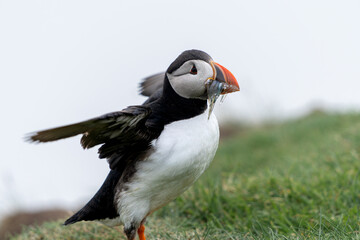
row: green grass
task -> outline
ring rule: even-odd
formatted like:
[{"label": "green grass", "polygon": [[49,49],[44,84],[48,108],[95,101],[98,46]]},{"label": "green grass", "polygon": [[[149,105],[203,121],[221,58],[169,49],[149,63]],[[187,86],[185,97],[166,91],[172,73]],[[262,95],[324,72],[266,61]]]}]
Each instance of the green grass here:
[{"label": "green grass", "polygon": [[[243,130],[237,136],[222,142],[212,165],[196,184],[180,197],[148,218],[146,231],[148,239],[352,239],[360,239],[360,158],[360,114],[332,115],[317,113],[302,119],[262,127]],[[122,228],[109,228],[97,223],[81,223],[66,227],[61,226],[60,222],[51,222],[38,227],[27,228],[19,235],[11,239],[123,239]]]}]

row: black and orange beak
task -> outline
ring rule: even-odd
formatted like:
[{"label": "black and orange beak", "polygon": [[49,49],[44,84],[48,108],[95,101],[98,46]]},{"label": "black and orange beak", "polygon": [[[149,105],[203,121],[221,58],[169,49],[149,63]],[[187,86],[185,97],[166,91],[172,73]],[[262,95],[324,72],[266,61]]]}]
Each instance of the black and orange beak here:
[{"label": "black and orange beak", "polygon": [[236,79],[232,73],[227,69],[221,65],[213,61],[211,63],[212,69],[213,67],[214,74],[212,78],[212,80],[218,81],[219,82],[224,83],[224,87],[222,91],[221,90],[221,94],[227,94],[233,92],[240,91],[240,88],[238,83]]}]

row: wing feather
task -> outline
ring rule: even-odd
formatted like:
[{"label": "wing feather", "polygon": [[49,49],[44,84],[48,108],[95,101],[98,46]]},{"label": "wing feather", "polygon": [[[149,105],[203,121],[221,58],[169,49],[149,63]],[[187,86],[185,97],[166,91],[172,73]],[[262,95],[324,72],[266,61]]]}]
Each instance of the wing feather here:
[{"label": "wing feather", "polygon": [[159,90],[163,88],[163,83],[165,76],[165,72],[160,72],[162,73],[155,74],[148,77],[144,79],[143,80],[140,84],[140,94],[144,95],[142,96],[147,96],[149,97]]},{"label": "wing feather", "polygon": [[145,125],[146,120],[151,113],[151,108],[141,105],[143,106],[131,106],[121,111],[111,113],[95,118],[81,122],[65,126],[59,127],[37,132],[32,134],[28,138],[28,140],[34,142],[45,142],[54,141],[82,134],[81,144],[84,149],[88,149],[100,144],[103,144],[99,149],[99,158],[107,158],[111,168],[113,169],[118,168],[124,158],[126,158],[125,165],[129,158],[134,158],[149,148],[150,141],[154,138],[154,134],[151,133]]}]

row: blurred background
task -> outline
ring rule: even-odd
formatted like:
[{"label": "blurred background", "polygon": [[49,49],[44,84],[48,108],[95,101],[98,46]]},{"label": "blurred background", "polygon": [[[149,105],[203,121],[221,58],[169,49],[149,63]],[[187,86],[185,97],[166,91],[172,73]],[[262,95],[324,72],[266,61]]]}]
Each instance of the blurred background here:
[{"label": "blurred background", "polygon": [[281,121],[302,116],[316,109],[334,112],[358,111],[360,107],[360,27],[360,2],[355,0],[343,1],[287,1],[283,0],[227,1],[162,1],[158,0],[148,1],[48,1],[0,0],[0,96],[1,112],[0,209],[0,218],[15,211],[54,208],[75,209],[90,198],[100,186],[108,172],[107,162],[97,159],[97,149],[83,151],[79,144],[79,137],[53,143],[34,145],[22,141],[26,133],[84,120],[105,113],[120,110],[129,105],[141,104],[145,99],[137,94],[139,82],[146,76],[166,70],[169,64],[183,51],[189,49],[200,49],[210,54],[213,59],[229,69],[237,78],[242,92],[229,95],[222,104],[217,103],[216,112],[221,123],[238,121],[247,124],[259,124],[270,121]]}]

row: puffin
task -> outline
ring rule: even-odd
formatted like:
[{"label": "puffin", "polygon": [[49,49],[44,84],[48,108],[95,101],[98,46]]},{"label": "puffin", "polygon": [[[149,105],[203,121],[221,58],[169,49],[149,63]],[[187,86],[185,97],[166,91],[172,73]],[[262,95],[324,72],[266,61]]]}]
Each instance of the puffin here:
[{"label": "puffin", "polygon": [[143,80],[140,84],[140,93],[149,98],[141,105],[130,106],[120,111],[110,113],[84,121],[73,124],[35,132],[28,135],[27,140],[31,142],[49,142],[71,137],[82,134],[81,145],[85,150],[99,145],[98,153],[100,159],[106,159],[111,170],[100,188],[88,203],[71,217],[65,221],[64,225],[73,224],[80,221],[99,221],[109,226],[123,225],[128,240],[134,240],[137,233],[140,240],[146,240],[144,222],[148,216],[180,195],[194,183],[209,166],[215,155],[219,140],[219,128],[217,120],[213,112],[214,105],[219,96],[240,90],[238,82],[232,73],[224,67],[216,62],[205,52],[193,49],[182,52],[170,65],[165,72],[153,75]]}]

